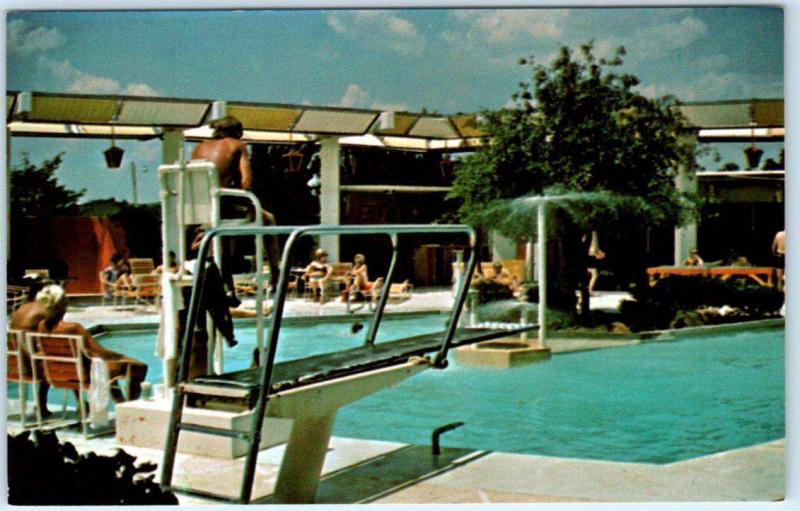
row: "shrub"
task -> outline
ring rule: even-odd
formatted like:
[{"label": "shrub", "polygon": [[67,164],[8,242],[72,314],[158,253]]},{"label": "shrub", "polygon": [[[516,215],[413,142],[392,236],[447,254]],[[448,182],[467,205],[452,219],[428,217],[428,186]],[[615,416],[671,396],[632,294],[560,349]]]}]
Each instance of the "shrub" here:
[{"label": "shrub", "polygon": [[624,322],[634,330],[658,329],[667,328],[680,311],[693,311],[703,306],[717,307],[728,306],[741,311],[751,318],[757,318],[776,314],[783,304],[784,296],[781,291],[739,279],[725,281],[708,277],[701,278],[695,277],[671,276],[658,281],[655,286],[639,290],[634,296],[635,301],[624,301],[619,308]]},{"label": "shrub", "polygon": [[8,466],[9,504],[16,505],[125,505],[179,504],[173,492],[164,492],[154,480],[155,474],[144,477],[135,476],[155,471],[157,465],[150,463],[133,464],[136,458],[120,449],[114,456],[100,456],[95,453],[79,454],[71,443],[60,444],[54,432],[33,431],[33,440],[27,431],[14,436],[8,434]]}]

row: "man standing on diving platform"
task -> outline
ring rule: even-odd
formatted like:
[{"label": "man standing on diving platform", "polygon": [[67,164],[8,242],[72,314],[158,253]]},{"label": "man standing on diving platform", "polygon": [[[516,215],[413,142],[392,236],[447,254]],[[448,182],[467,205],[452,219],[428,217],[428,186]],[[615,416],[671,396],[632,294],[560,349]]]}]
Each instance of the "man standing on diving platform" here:
[{"label": "man standing on diving platform", "polygon": [[[236,188],[244,190],[251,190],[253,176],[246,145],[242,140],[243,132],[243,124],[233,116],[227,116],[210,123],[213,130],[213,139],[204,141],[197,146],[192,155],[191,160],[204,160],[212,162],[218,170],[219,186],[226,188]],[[279,263],[279,249],[276,237],[268,236],[265,244],[270,267],[270,284],[274,287],[277,282]],[[234,218],[241,215],[242,211],[247,209],[247,217],[251,219],[260,212],[252,212],[245,206],[238,206],[232,203],[230,199],[223,198],[220,206],[222,218]],[[276,225],[274,214],[262,209],[261,213],[264,225],[269,226]]]}]

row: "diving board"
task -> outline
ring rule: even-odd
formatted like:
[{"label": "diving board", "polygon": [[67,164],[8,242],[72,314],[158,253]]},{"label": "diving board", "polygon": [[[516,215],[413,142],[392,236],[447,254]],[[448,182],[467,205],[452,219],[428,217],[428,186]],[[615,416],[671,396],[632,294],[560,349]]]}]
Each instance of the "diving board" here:
[{"label": "diving board", "polygon": [[[353,348],[275,364],[272,371],[271,390],[275,393],[308,385],[332,380],[356,373],[371,371],[385,367],[405,363],[412,357],[425,355],[438,350],[447,332],[443,331]],[[258,388],[263,368],[252,368],[219,375],[206,375],[195,378],[183,386],[191,391],[199,392],[210,386],[242,391]],[[510,329],[464,328],[457,330],[451,342],[451,348],[519,334],[534,329],[537,325],[526,325]],[[229,396],[243,394],[230,391]]]}]

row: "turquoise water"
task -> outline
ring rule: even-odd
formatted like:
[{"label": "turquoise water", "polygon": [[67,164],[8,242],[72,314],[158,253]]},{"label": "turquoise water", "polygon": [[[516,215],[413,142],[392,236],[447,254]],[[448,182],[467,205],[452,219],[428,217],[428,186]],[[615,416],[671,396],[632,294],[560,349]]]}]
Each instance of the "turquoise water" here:
[{"label": "turquoise water", "polygon": [[[429,445],[432,430],[449,422],[463,421],[465,426],[442,435],[442,445],[496,451],[634,462],[665,463],[784,438],[784,330],[767,328],[738,334],[558,355],[546,362],[505,370],[459,366],[453,362],[445,371],[429,370],[339,410],[333,433],[339,436]],[[360,345],[366,332],[351,333],[351,323],[332,323],[321,325],[289,327],[282,333],[277,360],[287,360]],[[150,364],[149,381],[159,382],[161,367],[153,352],[154,333],[126,333],[100,339],[106,347],[140,358]],[[380,337],[385,340],[443,329],[444,316],[386,320]],[[254,341],[252,329],[241,334],[242,345],[226,350],[226,369],[246,367]]]}]

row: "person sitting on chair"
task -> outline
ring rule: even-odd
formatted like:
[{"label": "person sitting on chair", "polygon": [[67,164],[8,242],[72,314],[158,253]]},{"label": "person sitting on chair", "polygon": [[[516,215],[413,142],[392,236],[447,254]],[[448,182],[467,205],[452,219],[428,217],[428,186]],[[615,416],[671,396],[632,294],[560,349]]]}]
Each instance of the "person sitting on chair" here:
[{"label": "person sitting on chair", "polygon": [[[28,301],[16,309],[9,320],[8,328],[31,332],[35,332],[40,322],[46,318],[46,312],[44,307],[37,303],[35,299],[37,294],[43,287],[39,279],[30,279],[28,294]],[[47,394],[49,387],[48,382],[41,380],[36,397],[38,407],[43,418],[52,414],[47,407]],[[28,377],[32,375],[32,371],[29,358],[23,357],[24,362],[22,370],[23,376]]]},{"label": "person sitting on chair", "polygon": [[[141,384],[145,379],[148,368],[145,363],[107,349],[98,344],[85,328],[80,323],[63,321],[67,308],[67,299],[63,289],[56,285],[50,285],[41,290],[36,297],[36,302],[42,309],[44,313],[44,319],[39,322],[35,332],[44,333],[74,335],[79,335],[83,337],[85,350],[90,358],[97,357],[103,359],[106,364],[111,379],[130,372],[130,386],[128,390],[128,400],[138,399],[141,393]],[[117,403],[125,400],[118,386],[112,386],[112,396]]]},{"label": "person sitting on chair", "polygon": [[[242,140],[244,132],[242,123],[236,118],[232,116],[227,116],[210,123],[213,130],[213,139],[203,141],[194,150],[191,156],[192,160],[206,160],[214,164],[218,171],[219,186],[225,188],[235,188],[247,191],[251,189],[253,175],[246,144]],[[270,268],[270,284],[275,287],[278,277],[278,269],[280,258],[277,238],[273,236],[265,236],[264,240]],[[222,217],[226,218],[238,216],[240,207],[232,202],[236,199],[225,198],[220,204]],[[263,209],[259,212],[254,212],[247,208],[245,214],[251,221],[255,214],[261,214],[264,226],[273,226],[277,224],[273,214]],[[223,267],[223,273],[227,273],[227,269]]]},{"label": "person sitting on chair", "polygon": [[492,264],[492,270],[493,274],[489,277],[486,280],[507,286],[513,291],[517,290],[518,283],[514,277],[512,277],[508,270],[504,268],[502,262],[498,261],[494,261]]},{"label": "person sitting on chair", "polygon": [[125,259],[121,253],[115,253],[111,256],[110,265],[103,270],[103,286],[108,296],[110,291],[118,292],[124,289],[132,289],[133,285],[130,266],[126,263]]},{"label": "person sitting on chair", "polygon": [[699,267],[704,265],[703,259],[699,256],[699,252],[696,248],[692,248],[689,253],[689,256],[683,263],[684,266],[695,266]]},{"label": "person sitting on chair", "polygon": [[372,291],[380,288],[383,282],[383,278],[379,278],[372,282],[369,281],[367,265],[363,254],[356,254],[354,258],[353,268],[346,276],[346,287],[341,296],[342,301],[346,301],[348,296],[352,299],[360,297],[364,299],[364,296]]},{"label": "person sitting on chair", "polygon": [[312,301],[322,301],[322,294],[323,288],[329,283],[331,276],[331,269],[327,262],[327,253],[323,248],[318,248],[314,254],[314,259],[307,267],[303,276],[312,292]]}]

